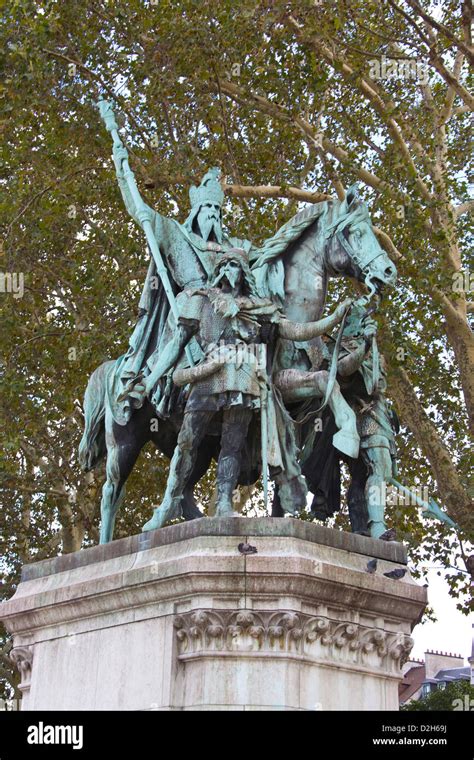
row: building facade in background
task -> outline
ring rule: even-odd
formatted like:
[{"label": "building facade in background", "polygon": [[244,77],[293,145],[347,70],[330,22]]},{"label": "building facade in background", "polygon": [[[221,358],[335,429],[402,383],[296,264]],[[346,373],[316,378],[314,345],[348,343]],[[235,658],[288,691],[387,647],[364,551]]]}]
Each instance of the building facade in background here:
[{"label": "building facade in background", "polygon": [[424,660],[410,660],[403,666],[403,678],[399,687],[400,706],[425,697],[437,689],[443,689],[452,682],[459,681],[467,681],[474,685],[474,641],[473,639],[472,654],[468,659],[469,665],[465,667],[463,655],[429,650],[424,653]]}]

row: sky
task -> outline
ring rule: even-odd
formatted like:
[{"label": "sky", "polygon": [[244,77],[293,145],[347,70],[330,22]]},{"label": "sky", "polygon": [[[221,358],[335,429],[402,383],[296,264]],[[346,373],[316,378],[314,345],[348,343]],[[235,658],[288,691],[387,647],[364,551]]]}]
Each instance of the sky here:
[{"label": "sky", "polygon": [[428,595],[429,603],[433,607],[438,620],[434,623],[428,622],[416,626],[412,634],[415,644],[410,657],[417,659],[423,659],[423,655],[426,650],[436,650],[456,654],[461,654],[465,659],[471,655],[474,616],[465,616],[456,609],[456,601],[448,595],[448,586],[443,576],[437,576],[436,570],[429,570],[428,575]]}]

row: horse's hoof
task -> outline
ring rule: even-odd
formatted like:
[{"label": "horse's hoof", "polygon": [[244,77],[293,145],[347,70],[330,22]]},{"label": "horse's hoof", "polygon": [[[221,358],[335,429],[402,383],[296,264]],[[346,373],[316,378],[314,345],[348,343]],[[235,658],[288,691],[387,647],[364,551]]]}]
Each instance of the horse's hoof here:
[{"label": "horse's hoof", "polygon": [[142,527],[142,532],[159,529],[165,526],[169,521],[182,516],[182,509],[181,504],[182,496],[170,498],[165,496],[165,497],[161,505],[155,509],[152,518]]},{"label": "horse's hoof", "polygon": [[173,514],[170,514],[168,510],[161,508],[155,509],[152,517],[142,528],[142,532],[154,530],[164,527],[168,522],[177,516]]},{"label": "horse's hoof", "polygon": [[202,513],[197,506],[192,505],[192,506],[185,508],[183,506],[183,516],[186,521],[205,517]]},{"label": "horse's hoof", "polygon": [[166,518],[161,520],[157,519],[154,515],[148,522],[144,524],[142,528],[142,532],[154,530],[160,528],[164,526],[168,520]]},{"label": "horse's hoof", "polygon": [[344,430],[340,430],[336,433],[335,433],[332,439],[333,446],[346,455],[357,460],[359,453],[360,440],[358,435]]}]

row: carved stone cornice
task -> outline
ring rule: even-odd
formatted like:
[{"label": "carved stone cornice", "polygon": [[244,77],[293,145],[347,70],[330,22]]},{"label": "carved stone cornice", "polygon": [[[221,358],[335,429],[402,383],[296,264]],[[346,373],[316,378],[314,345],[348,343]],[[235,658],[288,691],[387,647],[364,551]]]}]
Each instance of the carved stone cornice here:
[{"label": "carved stone cornice", "polygon": [[345,662],[350,666],[374,666],[397,673],[406,661],[413,646],[413,639],[408,635],[352,622],[333,619],[323,616],[314,616],[286,611],[224,610],[202,609],[179,615],[174,621],[178,645],[178,658],[183,660],[198,656],[226,656],[232,652],[253,655],[266,654],[294,656],[312,659]]},{"label": "carved stone cornice", "polygon": [[[379,624],[389,629],[395,626],[408,633],[426,605],[426,589],[417,586],[408,572],[399,582],[383,576],[404,561],[404,547],[327,529],[308,523],[267,518],[208,518],[172,526],[104,546],[95,547],[30,566],[13,597],[0,605],[0,617],[19,646],[55,638],[57,626],[74,633],[133,621],[137,607],[150,619],[173,612],[179,599],[179,609],[214,608],[214,600],[225,599],[232,608],[239,609],[246,598],[252,599],[252,607],[260,609],[260,599],[275,599],[275,609],[292,608],[318,614],[320,604],[351,610],[346,619],[353,620],[356,614],[392,621],[393,625]],[[244,538],[258,546],[258,553],[243,556],[237,548]],[[366,572],[367,556],[379,559],[380,572],[371,575]],[[196,522],[206,526],[193,527]]]}]

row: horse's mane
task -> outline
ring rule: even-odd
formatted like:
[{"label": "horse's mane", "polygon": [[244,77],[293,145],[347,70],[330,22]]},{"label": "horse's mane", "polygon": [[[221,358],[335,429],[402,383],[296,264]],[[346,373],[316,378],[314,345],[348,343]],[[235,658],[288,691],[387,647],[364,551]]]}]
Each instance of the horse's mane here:
[{"label": "horse's mane", "polygon": [[293,243],[318,220],[327,215],[329,210],[329,205],[338,202],[330,200],[320,202],[306,207],[291,218],[270,238],[259,248],[252,251],[251,256],[253,273],[256,281],[259,294],[264,297],[270,297],[282,305],[285,297],[284,284],[284,255],[288,248]]},{"label": "horse's mane", "polygon": [[361,202],[353,203],[341,213],[342,202],[335,199],[330,199],[306,207],[291,218],[270,238],[259,248],[253,250],[251,256],[253,272],[260,296],[273,298],[282,305],[285,297],[284,284],[284,255],[288,250],[290,245],[297,241],[304,232],[317,222],[324,222],[324,234],[328,236],[338,230],[342,230],[357,219],[361,221],[367,218],[369,214],[366,204]]},{"label": "horse's mane", "polygon": [[334,203],[334,201],[323,201],[308,206],[288,220],[280,229],[259,248],[252,251],[252,270],[260,268],[270,260],[278,256],[286,250],[289,244],[293,242],[318,219],[328,211],[328,204]]}]

